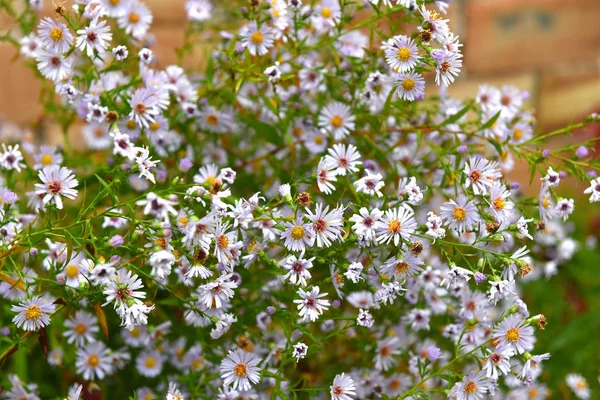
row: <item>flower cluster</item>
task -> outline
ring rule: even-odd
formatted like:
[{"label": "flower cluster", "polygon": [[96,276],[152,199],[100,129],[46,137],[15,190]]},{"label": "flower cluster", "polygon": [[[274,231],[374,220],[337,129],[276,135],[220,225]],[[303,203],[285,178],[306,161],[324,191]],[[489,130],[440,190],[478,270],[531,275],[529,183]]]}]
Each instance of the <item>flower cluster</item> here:
[{"label": "flower cluster", "polygon": [[[541,150],[551,138],[600,120],[596,114],[567,129],[536,135],[534,115],[523,107],[528,94],[512,86],[481,86],[475,100],[462,102],[445,93],[462,69],[461,44],[444,18],[449,1],[393,0],[354,2],[339,0],[276,0],[243,2],[234,26],[214,34],[231,5],[208,0],[187,0],[185,7],[189,21],[180,60],[209,35],[214,45],[204,71],[187,70],[178,65],[163,66],[152,48],[152,10],[140,0],[77,1],[71,10],[58,4],[55,16],[36,20],[40,1],[33,1],[17,20],[24,34],[17,42],[22,58],[33,60],[51,94],[43,97],[45,108],[68,136],[82,125],[80,148],[67,137],[60,147],[45,146],[24,135],[16,144],[2,144],[0,202],[0,295],[3,299],[0,363],[10,359],[32,335],[40,338],[28,356],[48,364],[65,385],[26,384],[15,374],[8,375],[7,398],[30,399],[62,397],[73,400],[99,392],[110,398],[165,399],[423,398],[442,394],[452,399],[545,398],[549,392],[541,377],[544,363],[552,362],[551,354],[535,352],[536,334],[547,325],[541,310],[528,310],[520,282],[554,276],[579,247],[566,223],[574,211],[575,199],[562,197],[561,181],[572,176],[586,182],[590,202],[600,202],[599,162],[587,153],[594,139],[554,150]],[[542,176],[537,200],[508,177],[514,168],[525,166]],[[592,396],[584,377],[572,373],[565,380],[580,399]],[[437,94],[425,93],[428,79],[440,87]]]}]

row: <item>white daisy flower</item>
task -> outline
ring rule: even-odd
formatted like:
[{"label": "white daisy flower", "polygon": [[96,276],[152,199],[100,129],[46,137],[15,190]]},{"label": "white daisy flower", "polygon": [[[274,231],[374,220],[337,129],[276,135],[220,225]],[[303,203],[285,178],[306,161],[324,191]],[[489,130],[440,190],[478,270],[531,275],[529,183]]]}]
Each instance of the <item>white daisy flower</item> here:
[{"label": "white daisy flower", "polygon": [[485,371],[472,371],[459,382],[455,383],[448,396],[450,398],[454,397],[463,400],[482,400],[488,398],[486,395],[489,389],[489,382],[485,375]]},{"label": "white daisy flower", "polygon": [[328,213],[329,205],[324,208],[322,203],[317,203],[314,215],[310,209],[307,209],[307,218],[312,222],[312,231],[314,234],[316,239],[317,247],[330,247],[333,241],[342,241],[343,221],[343,213],[346,207],[336,207]]},{"label": "white daisy flower", "polygon": [[510,359],[516,353],[512,347],[505,345],[498,345],[487,358],[486,362],[483,366],[482,370],[486,371],[486,378],[498,381],[499,376],[506,375],[511,369]]},{"label": "white daisy flower", "polygon": [[73,36],[70,32],[65,24],[56,20],[46,17],[39,23],[38,32],[39,37],[46,51],[55,54],[62,54],[68,51],[73,40]]},{"label": "white daisy flower", "polygon": [[308,346],[305,343],[299,342],[293,346],[293,349],[292,356],[296,358],[297,362],[301,359],[305,358],[307,354],[308,350]]},{"label": "white daisy flower", "polygon": [[260,362],[260,358],[253,354],[237,348],[234,352],[230,350],[226,358],[222,360],[220,367],[221,376],[224,386],[230,386],[234,389],[246,390],[250,390],[253,384],[257,384],[260,380],[260,374],[261,368],[258,366]]},{"label": "white daisy flower", "polygon": [[591,391],[585,378],[579,374],[571,373],[566,376],[566,382],[567,384],[579,399],[589,399],[591,396]]},{"label": "white daisy flower", "polygon": [[425,90],[425,80],[421,74],[415,72],[399,73],[395,82],[396,93],[399,98],[409,101],[421,100],[424,96]]},{"label": "white daisy flower", "polygon": [[262,56],[268,53],[269,49],[274,45],[274,38],[272,30],[268,25],[262,24],[259,28],[256,22],[252,21],[240,31],[241,41],[242,45],[247,48],[250,54],[254,56]]},{"label": "white daisy flower", "polygon": [[387,210],[384,217],[377,223],[376,227],[377,239],[378,243],[383,243],[387,244],[393,240],[395,246],[398,246],[403,240],[411,242],[412,234],[418,226],[413,216],[414,214],[411,208],[405,207],[399,207],[393,209]]},{"label": "white daisy flower", "polygon": [[356,394],[356,387],[352,378],[344,373],[336,375],[330,388],[331,390],[331,396],[332,400],[352,400]]},{"label": "white daisy flower", "polygon": [[600,202],[600,177],[599,177],[590,181],[590,187],[584,190],[583,194],[591,194],[589,201],[591,203],[596,202]]},{"label": "white daisy flower", "polygon": [[110,32],[110,26],[108,26],[105,20],[99,20],[98,18],[94,18],[86,28],[77,31],[78,36],[76,40],[76,46],[82,52],[86,49],[87,56],[91,58],[94,56],[94,51],[99,54],[103,54],[108,47],[112,39],[112,35]]},{"label": "white daisy flower", "polygon": [[353,183],[357,191],[373,196],[382,197],[383,195],[381,189],[385,186],[385,182],[383,180],[383,176],[379,173],[373,173],[367,169],[366,171],[367,175]]},{"label": "white daisy flower", "polygon": [[405,35],[397,35],[387,40],[382,47],[385,53],[386,61],[392,69],[394,71],[404,73],[415,68],[421,58],[418,54],[418,49],[414,41]]},{"label": "white daisy flower", "polygon": [[305,251],[306,246],[311,247],[315,244],[315,235],[313,231],[312,224],[302,224],[302,217],[298,216],[294,222],[284,222],[285,230],[280,234],[281,238],[285,240],[284,244],[287,249],[291,251]]},{"label": "white daisy flower", "polygon": [[77,311],[74,316],[66,320],[64,324],[68,329],[63,332],[68,344],[75,343],[77,347],[81,347],[89,343],[96,341],[95,334],[99,332],[99,328],[96,323],[97,320],[95,316],[85,311]]},{"label": "white daisy flower", "polygon": [[70,169],[55,165],[43,168],[38,175],[42,183],[35,183],[35,193],[39,195],[44,195],[43,203],[47,204],[53,201],[58,209],[62,209],[63,207],[61,196],[63,196],[69,199],[74,199],[77,195],[78,191],[74,189],[78,184],[77,180]]},{"label": "white daisy flower", "polygon": [[358,172],[358,165],[363,164],[360,160],[361,155],[357,150],[356,146],[352,145],[334,144],[332,148],[328,149],[329,154],[325,156],[325,159],[331,163],[337,166],[336,175],[345,176],[347,172]]},{"label": "white daisy flower", "polygon": [[473,157],[465,166],[463,172],[466,176],[465,189],[472,185],[473,192],[477,195],[487,193],[488,189],[498,180],[502,177],[502,175],[498,167],[498,162],[491,162],[484,158],[477,158]]},{"label": "white daisy flower", "polygon": [[129,34],[136,39],[142,39],[146,34],[153,21],[153,16],[151,11],[145,3],[136,1],[128,1],[122,12],[120,12],[117,18],[117,22],[120,28],[125,30],[125,34]]},{"label": "white daisy flower", "polygon": [[151,378],[158,376],[161,372],[163,367],[164,359],[163,355],[158,351],[154,349],[149,349],[140,353],[136,359],[136,367],[140,375]]},{"label": "white daisy flower", "polygon": [[96,379],[101,380],[107,375],[111,374],[113,371],[113,359],[108,348],[101,341],[97,341],[79,348],[76,353],[76,359],[75,364],[77,373],[87,380],[94,380]]},{"label": "white daisy flower", "polygon": [[441,208],[441,216],[448,225],[450,229],[453,229],[460,233],[471,230],[475,224],[479,223],[479,215],[476,207],[473,202],[468,200],[467,196],[460,194],[456,200],[452,199],[449,201],[442,204]]},{"label": "white daisy flower", "polygon": [[73,70],[71,58],[49,52],[44,49],[40,49],[36,58],[37,64],[37,68],[44,77],[55,82],[64,81],[70,76]]},{"label": "white daisy flower", "polygon": [[21,172],[21,168],[25,168],[25,164],[23,162],[24,159],[22,153],[19,149],[19,144],[6,146],[6,144],[2,143],[2,148],[3,152],[0,156],[0,160],[2,167],[8,170],[16,170],[17,172]]},{"label": "white daisy flower", "polygon": [[320,191],[326,194],[330,194],[335,190],[335,186],[331,182],[337,182],[336,173],[336,164],[331,160],[326,158],[322,158],[319,163],[317,169],[317,185]]},{"label": "white daisy flower", "polygon": [[328,309],[330,305],[329,301],[325,299],[321,299],[327,295],[327,293],[319,293],[321,289],[317,286],[313,286],[310,291],[304,291],[301,287],[297,292],[301,299],[297,299],[292,302],[298,304],[299,316],[301,317],[303,322],[309,321],[313,322],[317,320],[319,316],[323,314],[323,311]]},{"label": "white daisy flower", "polygon": [[51,303],[39,296],[33,296],[32,298],[21,302],[20,305],[13,305],[10,309],[18,314],[14,317],[13,316],[12,322],[19,328],[29,331],[34,331],[47,326],[50,324],[50,314],[54,313],[55,309],[55,305]]},{"label": "white daisy flower", "polygon": [[307,284],[307,280],[311,278],[311,274],[308,270],[313,266],[312,262],[314,261],[315,257],[309,258],[311,259],[298,258],[294,255],[289,255],[282,264],[282,267],[288,271],[286,275],[283,276],[283,279],[288,279],[292,284],[306,286]]},{"label": "white daisy flower", "polygon": [[519,354],[532,350],[535,342],[534,332],[534,328],[528,325],[528,323],[518,315],[514,314],[507,317],[497,325],[493,333],[493,337],[499,340],[499,345],[506,345],[511,347]]},{"label": "white daisy flower", "polygon": [[376,240],[376,228],[378,223],[384,214],[385,213],[376,208],[370,211],[366,207],[362,207],[359,211],[359,213],[352,216],[349,220],[355,224],[351,227],[358,237],[364,239],[368,244]]},{"label": "white daisy flower", "polygon": [[351,114],[351,108],[346,104],[339,102],[332,102],[323,108],[318,119],[318,126],[333,135],[335,140],[340,140],[347,136],[351,131],[355,129],[355,116]]}]

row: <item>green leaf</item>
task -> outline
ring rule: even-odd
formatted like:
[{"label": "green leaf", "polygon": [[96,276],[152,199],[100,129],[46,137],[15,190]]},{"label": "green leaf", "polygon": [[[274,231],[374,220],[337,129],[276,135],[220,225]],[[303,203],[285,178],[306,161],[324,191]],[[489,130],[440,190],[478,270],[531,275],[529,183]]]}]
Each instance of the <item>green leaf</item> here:
[{"label": "green leaf", "polygon": [[456,113],[448,118],[439,125],[441,127],[446,126],[448,125],[456,122],[462,117],[470,110],[473,105],[473,102],[471,101],[464,107]]},{"label": "green leaf", "polygon": [[502,111],[498,111],[497,113],[484,124],[476,131],[482,131],[491,128],[496,122],[500,116]]},{"label": "green leaf", "polygon": [[268,124],[251,117],[240,117],[243,122],[253,129],[260,135],[265,138],[271,143],[282,147],[284,144],[282,135],[280,134],[274,126]]}]

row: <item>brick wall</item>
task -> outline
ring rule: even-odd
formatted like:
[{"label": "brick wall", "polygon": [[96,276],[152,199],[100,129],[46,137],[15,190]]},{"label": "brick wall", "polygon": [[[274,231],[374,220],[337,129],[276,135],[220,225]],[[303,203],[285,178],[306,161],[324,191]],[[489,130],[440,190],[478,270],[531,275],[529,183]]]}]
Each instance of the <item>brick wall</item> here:
[{"label": "brick wall", "polygon": [[[454,0],[450,13],[454,31],[458,33],[464,43],[465,68],[457,83],[450,88],[449,93],[460,98],[473,97],[480,83],[499,85],[507,83],[515,84],[531,93],[530,106],[534,108],[539,119],[539,127],[544,130],[555,128],[600,109],[600,0]],[[0,48],[0,69],[4,79],[0,80],[0,115],[25,126],[39,120],[41,109],[37,102],[39,85],[32,72],[25,68],[20,59],[13,60],[16,52],[9,44],[1,43]],[[154,13],[155,19],[152,30],[158,41],[156,51],[163,66],[176,61],[172,49],[183,44],[183,28],[185,23],[184,0],[146,0]],[[206,51],[199,47],[187,64],[192,67],[205,59]],[[6,15],[0,15],[0,32],[11,28]],[[52,1],[45,0],[44,15],[52,15]]]}]

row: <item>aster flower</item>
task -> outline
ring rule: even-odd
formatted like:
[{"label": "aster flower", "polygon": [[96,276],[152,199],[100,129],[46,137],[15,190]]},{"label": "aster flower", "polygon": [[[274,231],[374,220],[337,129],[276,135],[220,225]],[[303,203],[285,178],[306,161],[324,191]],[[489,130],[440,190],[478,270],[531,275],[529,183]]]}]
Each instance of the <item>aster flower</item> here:
[{"label": "aster flower", "polygon": [[153,16],[150,10],[145,3],[134,1],[129,1],[118,14],[117,18],[117,22],[120,28],[125,30],[125,33],[130,35],[137,39],[143,38],[153,21]]},{"label": "aster flower", "polygon": [[352,216],[349,220],[355,224],[352,227],[357,236],[364,239],[368,243],[375,241],[376,237],[376,228],[378,223],[384,214],[385,213],[376,208],[370,211],[366,207],[362,207],[359,211],[359,213]]},{"label": "aster flower", "polygon": [[565,222],[574,210],[574,199],[560,199],[557,203],[555,207],[555,215],[562,217]]},{"label": "aster flower", "polygon": [[269,49],[273,47],[274,39],[273,33],[270,27],[264,23],[259,28],[256,22],[252,21],[242,29],[240,33],[242,45],[247,48],[250,54],[254,56],[262,56],[268,53]]},{"label": "aster flower", "polygon": [[344,373],[335,376],[332,386],[330,387],[332,400],[352,400],[354,395],[356,397],[356,387],[352,378]]},{"label": "aster flower", "polygon": [[260,359],[254,354],[238,349],[234,351],[230,351],[226,358],[223,359],[220,366],[221,377],[225,386],[230,386],[234,389],[247,390],[251,389],[252,384],[257,384],[260,380],[260,374],[261,368],[259,367]]},{"label": "aster flower", "polygon": [[39,37],[46,51],[58,55],[67,52],[69,49],[73,40],[73,36],[70,32],[65,24],[56,20],[46,17],[39,23],[38,32]]},{"label": "aster flower", "polygon": [[460,233],[471,230],[475,224],[479,221],[479,215],[476,207],[472,201],[469,201],[467,197],[461,194],[457,199],[446,202],[440,207],[442,219],[447,223],[450,229],[453,229]]},{"label": "aster flower", "polygon": [[41,170],[45,167],[62,164],[63,160],[63,156],[59,153],[57,153],[57,148],[53,146],[41,145],[39,152],[34,155],[35,164],[34,164],[33,168],[37,170]]},{"label": "aster flower", "polygon": [[307,280],[311,278],[311,274],[308,270],[313,266],[312,262],[314,261],[315,257],[309,258],[311,259],[298,258],[294,255],[288,255],[282,264],[282,267],[288,271],[283,277],[283,279],[288,279],[292,284],[306,286],[307,284]]},{"label": "aster flower", "polygon": [[343,219],[343,212],[345,207],[340,208],[340,207],[335,208],[329,212],[329,206],[323,207],[323,203],[318,203],[314,213],[308,208],[306,217],[312,222],[312,231],[315,236],[317,247],[330,247],[333,241],[342,241]]},{"label": "aster flower", "polygon": [[527,322],[517,315],[514,314],[507,317],[498,324],[494,330],[493,337],[498,339],[500,345],[507,345],[514,349],[516,353],[521,354],[532,349],[535,341],[533,327],[529,326]]},{"label": "aster flower", "polygon": [[450,397],[454,396],[458,399],[465,400],[482,400],[488,397],[486,395],[489,389],[489,382],[487,379],[484,371],[472,371],[459,382],[455,383],[455,384],[450,391],[449,395]]},{"label": "aster flower", "polygon": [[393,209],[387,210],[384,217],[377,223],[376,227],[377,239],[378,243],[383,243],[387,244],[393,240],[395,246],[397,246],[403,241],[411,241],[413,233],[417,227],[417,224],[413,216],[414,214],[411,208],[405,207],[399,207]]},{"label": "aster flower", "polygon": [[360,160],[361,155],[357,150],[356,146],[352,145],[334,144],[332,148],[328,149],[329,154],[325,156],[325,158],[329,164],[337,165],[336,175],[345,176],[347,172],[358,172],[358,165],[363,164]]},{"label": "aster flower", "polygon": [[459,74],[462,67],[462,54],[459,52],[452,52],[445,49],[434,49],[431,53],[433,59],[437,62],[435,83],[439,86],[442,85],[447,87],[454,82],[455,78]]},{"label": "aster flower", "polygon": [[490,207],[498,222],[505,222],[510,220],[514,206],[513,202],[509,200],[511,194],[504,185],[496,181],[491,188],[489,192],[490,198]]},{"label": "aster flower", "polygon": [[481,194],[485,194],[488,190],[502,175],[498,167],[498,163],[490,161],[484,158],[471,158],[465,166],[463,173],[466,175],[465,188],[472,186],[473,191],[476,195]]},{"label": "aster flower", "polygon": [[293,349],[292,356],[296,358],[297,362],[301,359],[305,358],[306,354],[307,356],[308,347],[305,343],[299,342],[293,346]]},{"label": "aster flower", "polygon": [[418,54],[418,49],[414,41],[405,35],[397,35],[386,41],[382,47],[384,50],[386,61],[393,71],[404,73],[414,69],[421,57]]},{"label": "aster flower", "polygon": [[589,201],[591,203],[600,201],[600,177],[599,177],[590,181],[590,187],[584,190],[584,194],[591,194]]},{"label": "aster flower", "polygon": [[389,276],[393,275],[401,279],[405,279],[416,275],[423,270],[421,266],[425,263],[412,253],[408,252],[400,257],[393,257],[388,259],[381,267],[381,271]]},{"label": "aster flower", "polygon": [[19,144],[6,146],[6,144],[2,143],[2,148],[3,152],[0,156],[0,160],[2,167],[8,170],[16,170],[17,172],[21,172],[21,168],[25,167],[23,155],[19,149]]},{"label": "aster flower", "polygon": [[366,171],[367,175],[354,182],[354,185],[357,191],[373,196],[377,195],[379,197],[383,196],[381,189],[385,186],[385,182],[383,180],[383,176],[379,173],[373,173],[367,169]]},{"label": "aster flower", "polygon": [[50,324],[50,314],[54,313],[55,309],[55,305],[51,303],[39,296],[33,296],[32,298],[21,302],[20,305],[12,305],[11,310],[17,314],[11,321],[19,328],[29,331],[34,331],[47,326]]},{"label": "aster flower", "polygon": [[579,374],[571,373],[566,376],[566,382],[567,384],[579,399],[589,399],[591,396],[591,392],[587,383],[584,377]]},{"label": "aster flower", "polygon": [[199,302],[207,309],[221,309],[234,295],[234,289],[238,287],[238,284],[230,278],[234,275],[231,273],[220,275],[215,281],[202,285],[198,288],[199,298]]},{"label": "aster flower", "polygon": [[519,373],[518,377],[523,380],[526,385],[529,384],[541,374],[541,362],[550,358],[550,353],[546,353],[539,355],[534,355],[526,361]]},{"label": "aster flower", "polygon": [[332,102],[323,108],[318,119],[318,126],[333,135],[335,140],[340,140],[347,136],[350,132],[355,129],[355,116],[351,114],[351,110],[350,107],[343,103],[339,102]]},{"label": "aster flower", "polygon": [[399,349],[402,343],[398,337],[394,336],[383,339],[377,343],[377,353],[374,359],[376,369],[386,371],[392,367],[397,364],[398,360],[394,357],[400,354],[400,350]]},{"label": "aster flower", "polygon": [[149,128],[150,124],[154,124],[156,116],[160,113],[157,107],[157,99],[153,91],[146,88],[140,88],[135,91],[129,103],[132,110],[129,117],[136,121],[136,122],[140,128]]},{"label": "aster flower", "polygon": [[322,297],[327,296],[327,293],[320,293],[320,288],[317,286],[313,286],[310,291],[305,291],[300,287],[297,292],[301,299],[295,299],[294,303],[298,304],[297,307],[299,311],[299,315],[302,319],[303,322],[309,321],[313,322],[317,320],[319,316],[323,314],[323,311],[328,309],[330,305],[330,302]]},{"label": "aster flower", "polygon": [[285,222],[284,224],[285,230],[280,234],[281,238],[285,240],[284,244],[287,249],[291,251],[305,251],[306,246],[311,247],[314,245],[315,239],[315,235],[313,231],[312,224],[302,224],[302,217],[297,217],[294,222]]},{"label": "aster flower", "polygon": [[105,20],[99,20],[98,18],[94,18],[86,28],[77,31],[76,47],[82,52],[86,49],[87,56],[91,58],[94,56],[94,52],[101,54],[107,49],[112,39],[112,34],[110,33],[110,29]]},{"label": "aster flower", "polygon": [[158,376],[161,372],[163,368],[164,361],[164,357],[159,351],[152,349],[148,349],[141,352],[136,359],[136,367],[140,375],[151,378]]},{"label": "aster flower", "polygon": [[125,60],[128,56],[128,51],[127,47],[123,45],[120,45],[115,47],[111,50],[114,56],[117,61],[121,61]]},{"label": "aster flower", "polygon": [[395,83],[396,92],[397,96],[403,100],[412,101],[418,100],[424,98],[425,88],[425,80],[421,74],[415,72],[399,73]]},{"label": "aster flower", "polygon": [[78,375],[79,373],[85,380],[93,380],[97,377],[100,381],[107,375],[111,374],[113,371],[113,367],[112,358],[110,354],[110,350],[100,340],[79,348],[76,353],[76,359],[75,364]]},{"label": "aster flower", "polygon": [[67,343],[71,344],[75,343],[77,347],[81,347],[96,340],[94,336],[100,330],[96,322],[97,320],[95,316],[85,311],[77,311],[73,317],[66,320],[64,324],[68,328],[64,333],[65,338],[67,338]]},{"label": "aster flower", "polygon": [[445,230],[442,226],[442,219],[438,215],[431,211],[427,213],[428,217],[426,224],[428,230],[425,234],[435,239],[445,238]]},{"label": "aster flower", "polygon": [[69,199],[74,199],[77,195],[78,191],[74,189],[78,184],[77,180],[70,169],[54,165],[49,167],[45,167],[37,174],[42,182],[41,184],[35,184],[35,193],[39,195],[44,195],[43,201],[44,205],[53,201],[58,209],[62,209],[63,207],[61,196],[63,196]]},{"label": "aster flower", "polygon": [[46,78],[56,82],[66,80],[71,74],[73,69],[71,59],[67,57],[49,52],[41,48],[36,57],[37,67],[41,74]]},{"label": "aster flower", "polygon": [[510,346],[504,345],[498,345],[488,357],[482,369],[486,374],[486,378],[498,381],[499,376],[508,374],[511,368],[510,359],[515,353],[514,349]]}]

